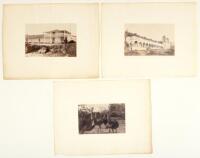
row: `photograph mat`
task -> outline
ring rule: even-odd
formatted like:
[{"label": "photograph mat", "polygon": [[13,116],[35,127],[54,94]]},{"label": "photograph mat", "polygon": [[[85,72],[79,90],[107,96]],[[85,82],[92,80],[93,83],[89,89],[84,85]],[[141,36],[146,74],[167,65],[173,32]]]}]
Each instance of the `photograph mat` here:
[{"label": "photograph mat", "polygon": [[[99,30],[98,19],[99,15],[98,8],[98,4],[96,3],[83,4],[83,3],[70,3],[66,4],[15,4],[7,4],[3,6],[3,13],[4,18],[3,25],[3,49],[4,71],[4,79],[32,79],[55,78],[94,78],[98,77],[98,66],[99,68],[98,60],[99,52],[98,48],[99,44]],[[38,57],[30,58],[26,58],[24,54],[25,50],[25,28],[26,24],[47,24],[52,23],[56,24],[63,23],[72,23],[76,24],[77,34],[77,57],[73,58],[61,57],[63,58],[56,57],[46,58]]]},{"label": "photograph mat", "polygon": [[[192,3],[186,3],[119,3],[121,4],[113,3],[103,3],[102,6],[102,72],[102,76],[111,78],[114,77],[118,77],[122,78],[129,77],[163,77],[186,76],[193,76],[196,74],[197,64],[196,60],[197,44],[197,26],[196,7],[196,3],[190,2]],[[124,56],[124,28],[125,24],[132,24],[173,24],[175,28],[174,32],[175,46],[175,56]],[[116,16],[119,11],[120,9],[120,14]],[[117,62],[117,69],[116,66],[116,60]]]},{"label": "photograph mat", "polygon": [[[149,80],[136,80],[134,81],[82,81],[74,82],[54,82],[54,102],[55,142],[55,153],[58,154],[72,155],[105,154],[150,153],[152,152],[151,139],[151,117],[150,94]],[[110,134],[97,134],[99,135],[92,134],[80,135],[78,129],[78,118],[77,105],[82,103],[86,104],[93,104],[95,103],[104,104],[109,102],[115,103],[120,102],[126,104],[126,110],[125,108],[126,116],[126,133]]]}]

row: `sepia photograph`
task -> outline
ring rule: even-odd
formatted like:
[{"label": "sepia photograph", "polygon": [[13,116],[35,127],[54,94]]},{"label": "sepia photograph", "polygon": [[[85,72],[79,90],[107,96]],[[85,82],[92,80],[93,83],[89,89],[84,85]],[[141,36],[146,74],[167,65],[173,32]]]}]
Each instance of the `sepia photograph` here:
[{"label": "sepia photograph", "polygon": [[170,24],[126,24],[125,26],[125,30],[124,34],[125,38],[124,43],[124,55],[127,56],[171,56],[175,55],[174,34],[174,25]]},{"label": "sepia photograph", "polygon": [[36,56],[43,57],[76,57],[76,46],[77,48],[76,39],[76,25],[74,24],[28,24],[26,25],[25,46],[25,55],[28,57]]},{"label": "sepia photograph", "polygon": [[84,104],[78,105],[78,112],[79,130],[79,134],[101,134],[120,133],[125,133],[125,104],[123,103],[112,103],[110,104]]}]

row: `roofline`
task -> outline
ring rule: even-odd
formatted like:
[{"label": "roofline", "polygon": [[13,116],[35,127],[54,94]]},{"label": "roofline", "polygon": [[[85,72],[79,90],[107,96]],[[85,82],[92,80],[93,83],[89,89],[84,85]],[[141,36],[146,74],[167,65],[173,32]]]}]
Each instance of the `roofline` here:
[{"label": "roofline", "polygon": [[143,36],[136,34],[138,33],[133,33],[126,31],[125,34],[130,34],[126,36],[134,36],[139,37],[143,39],[152,41],[153,42],[160,43],[164,43],[161,41],[157,41]]},{"label": "roofline", "polygon": [[72,33],[66,30],[50,30],[52,31],[47,31],[43,33],[57,32],[66,32],[70,34]]}]

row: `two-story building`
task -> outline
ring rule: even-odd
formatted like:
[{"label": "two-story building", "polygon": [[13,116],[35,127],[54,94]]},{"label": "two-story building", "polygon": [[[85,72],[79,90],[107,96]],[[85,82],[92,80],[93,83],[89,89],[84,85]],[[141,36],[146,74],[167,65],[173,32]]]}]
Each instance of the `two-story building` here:
[{"label": "two-story building", "polygon": [[45,32],[43,34],[33,35],[26,35],[26,42],[32,44],[40,45],[45,44],[51,45],[52,44],[63,44],[71,41],[76,42],[76,36],[71,34],[69,31],[65,30],[53,30]]}]

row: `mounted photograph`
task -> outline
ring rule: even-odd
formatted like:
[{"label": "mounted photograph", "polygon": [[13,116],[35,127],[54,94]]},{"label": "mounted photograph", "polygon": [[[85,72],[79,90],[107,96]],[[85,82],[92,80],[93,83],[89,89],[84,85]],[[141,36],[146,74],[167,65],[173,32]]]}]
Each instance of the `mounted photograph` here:
[{"label": "mounted photograph", "polygon": [[124,38],[124,55],[127,56],[171,56],[175,55],[175,46],[174,39],[175,41],[174,34],[174,25],[172,24],[127,24],[125,25]]},{"label": "mounted photograph", "polygon": [[150,90],[150,84],[149,80],[144,80],[100,80],[82,80],[54,81],[54,125],[55,151],[57,154],[74,155],[94,155],[101,154],[105,155],[112,154],[135,153],[147,153],[151,152],[151,113]]},{"label": "mounted photograph", "polygon": [[77,45],[76,40],[77,42],[76,35],[76,24],[72,24],[70,23],[68,24],[28,24],[26,25],[25,44],[25,53],[26,57],[31,57],[35,56],[44,57],[77,57],[76,50]]},{"label": "mounted photograph", "polygon": [[84,104],[78,105],[78,114],[79,134],[102,134],[121,133],[125,133],[125,104],[123,103],[113,103],[109,104]]}]

